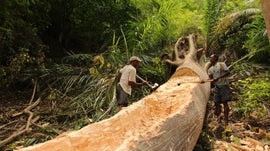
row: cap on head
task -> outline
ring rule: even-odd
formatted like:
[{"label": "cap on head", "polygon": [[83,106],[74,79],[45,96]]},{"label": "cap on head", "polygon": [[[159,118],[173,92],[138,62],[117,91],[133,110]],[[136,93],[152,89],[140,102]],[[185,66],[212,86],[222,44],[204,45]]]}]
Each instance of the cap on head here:
[{"label": "cap on head", "polygon": [[218,56],[216,54],[212,54],[210,57],[210,62],[213,64],[218,61]]},{"label": "cap on head", "polygon": [[217,57],[217,55],[216,54],[213,54],[209,57],[213,58],[211,57]]},{"label": "cap on head", "polygon": [[216,54],[212,54],[210,57],[210,58],[214,58],[218,59],[218,56]]},{"label": "cap on head", "polygon": [[133,56],[130,58],[130,62],[134,61],[138,61],[141,62],[142,61],[139,57],[135,56]]}]

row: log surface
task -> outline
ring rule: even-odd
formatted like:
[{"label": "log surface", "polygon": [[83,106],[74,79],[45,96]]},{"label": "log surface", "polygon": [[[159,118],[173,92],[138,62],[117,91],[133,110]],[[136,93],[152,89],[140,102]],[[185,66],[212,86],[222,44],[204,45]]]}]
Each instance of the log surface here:
[{"label": "log surface", "polygon": [[[194,60],[196,53],[195,48],[192,43],[190,45],[192,49],[184,60],[180,61],[180,65],[176,71],[167,82],[159,87],[159,88],[149,95],[134,103],[119,112],[114,116],[108,119],[88,125],[80,130],[66,133],[61,135],[54,139],[40,144],[21,149],[20,151],[104,151],[139,151],[143,150],[152,151],[192,151],[197,141],[202,130],[207,101],[208,101],[210,93],[210,83],[205,83],[203,84],[191,82],[209,78],[206,73]],[[182,82],[186,83],[179,85],[177,84]],[[193,39],[190,35],[189,39]]]},{"label": "log surface", "polygon": [[202,129],[206,105],[210,92],[209,83],[202,84],[194,83],[186,83],[178,86],[177,83],[185,81],[197,81],[201,79],[194,71],[188,68],[180,68],[175,73],[167,82],[159,87],[156,91],[149,95],[134,103],[110,118],[87,126],[78,131],[68,132],[59,136],[52,140],[22,149],[20,151],[35,151],[39,150],[46,151],[98,151],[108,151],[117,150],[121,151],[136,150],[158,150],[156,151],[179,150],[187,151],[193,149],[196,143]]}]

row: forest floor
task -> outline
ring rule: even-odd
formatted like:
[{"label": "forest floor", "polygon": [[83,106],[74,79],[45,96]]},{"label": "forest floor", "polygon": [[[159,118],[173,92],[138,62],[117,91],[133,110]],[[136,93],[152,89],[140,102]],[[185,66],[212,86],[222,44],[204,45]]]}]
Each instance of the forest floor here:
[{"label": "forest floor", "polygon": [[[38,100],[31,100],[31,92],[19,92],[15,95],[9,94],[4,94],[0,92],[0,116],[0,150],[9,151],[26,145],[27,146],[32,144],[42,142],[51,139],[64,132],[75,128],[70,121],[69,123],[67,116],[55,110],[56,106],[59,109],[64,106],[66,102],[60,102],[58,103],[54,102],[44,103],[40,102],[35,107],[34,105]],[[235,102],[230,102],[229,104],[231,109],[230,116],[230,121],[228,126],[224,126],[224,123],[222,119],[218,121],[214,115],[213,104],[210,100],[208,106],[208,110],[203,130],[194,151],[203,151],[207,150],[222,151],[230,150],[249,151],[268,151],[270,146],[270,118],[266,116],[264,120],[259,119],[255,114],[248,117],[244,117],[240,118],[235,115],[233,106]],[[34,115],[31,117],[31,112]],[[66,122],[62,119],[68,120]],[[56,121],[58,122],[51,122]]]},{"label": "forest floor", "polygon": [[207,109],[208,109],[204,126],[203,131],[197,144],[194,150],[197,151],[209,150],[220,151],[266,151],[270,150],[270,117],[260,118],[255,114],[250,115],[250,117],[239,117],[239,115],[236,115],[234,111],[234,104],[237,103],[233,101],[229,102],[230,110],[229,118],[229,122],[227,126],[225,126],[224,121],[223,115],[218,120],[214,114],[214,105],[213,101],[209,101]]}]

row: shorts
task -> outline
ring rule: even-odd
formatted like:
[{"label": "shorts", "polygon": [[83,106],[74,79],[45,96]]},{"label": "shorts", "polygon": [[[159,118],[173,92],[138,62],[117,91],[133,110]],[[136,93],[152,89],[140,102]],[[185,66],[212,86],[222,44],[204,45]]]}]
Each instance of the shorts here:
[{"label": "shorts", "polygon": [[128,106],[128,102],[129,94],[125,92],[122,88],[120,84],[117,84],[116,95],[117,102],[118,106],[124,106],[124,107]]},{"label": "shorts", "polygon": [[216,85],[214,89],[214,99],[215,103],[220,103],[224,102],[231,101],[231,93],[230,89],[228,85],[218,86]]}]

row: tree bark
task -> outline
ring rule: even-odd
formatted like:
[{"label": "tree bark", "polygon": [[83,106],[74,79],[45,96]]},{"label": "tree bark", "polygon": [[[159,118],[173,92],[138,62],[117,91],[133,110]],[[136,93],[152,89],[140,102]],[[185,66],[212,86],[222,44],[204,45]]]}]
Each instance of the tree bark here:
[{"label": "tree bark", "polygon": [[270,41],[270,0],[261,0],[261,4],[263,12],[265,22],[268,35],[269,43]]}]

